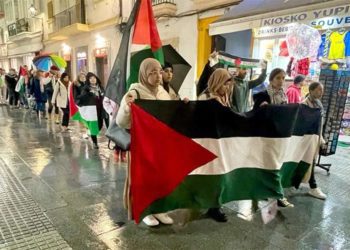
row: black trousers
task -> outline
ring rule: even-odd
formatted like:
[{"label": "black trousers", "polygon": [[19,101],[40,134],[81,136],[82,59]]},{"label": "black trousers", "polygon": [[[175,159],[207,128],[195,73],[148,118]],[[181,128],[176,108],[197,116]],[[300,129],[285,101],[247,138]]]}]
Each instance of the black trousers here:
[{"label": "black trousers", "polygon": [[[99,130],[101,130],[103,126],[103,122],[104,122],[107,129],[109,126],[109,118],[107,115],[106,118],[99,118],[98,120],[98,124]],[[92,142],[95,144],[97,144],[97,136],[93,135],[91,135]]]},{"label": "black trousers", "polygon": [[314,160],[312,166],[311,175],[309,181],[309,185],[311,189],[317,188],[317,185],[314,173],[314,169],[316,164]]},{"label": "black trousers", "polygon": [[69,124],[69,107],[68,104],[66,108],[61,108],[62,112],[63,112],[62,125],[62,126],[66,126],[66,128]]},{"label": "black trousers", "polygon": [[52,112],[54,109],[54,112],[57,116],[59,113],[59,109],[56,104],[54,105],[53,106],[51,102],[52,100],[52,94],[48,94],[48,105],[49,105],[48,109],[48,113],[50,116]]},{"label": "black trousers", "polygon": [[9,102],[9,103],[11,106],[19,104],[18,103],[19,97],[19,93],[15,91],[15,89],[8,88]]}]

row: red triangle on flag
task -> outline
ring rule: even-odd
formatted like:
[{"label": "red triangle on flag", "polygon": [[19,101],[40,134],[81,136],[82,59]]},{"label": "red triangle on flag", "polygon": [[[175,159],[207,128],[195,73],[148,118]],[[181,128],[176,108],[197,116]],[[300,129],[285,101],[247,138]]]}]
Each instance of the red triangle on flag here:
[{"label": "red triangle on flag", "polygon": [[70,84],[69,89],[69,98],[68,96],[69,102],[69,107],[70,117],[74,116],[74,115],[79,111],[74,99],[74,84],[72,84],[74,83]]},{"label": "red triangle on flag", "polygon": [[157,28],[156,22],[154,17],[152,4],[151,0],[139,0],[141,1],[137,16],[135,21],[133,38],[132,43],[142,45],[150,45],[152,51],[155,51],[162,47],[161,40]]},{"label": "red triangle on flag", "polygon": [[130,171],[131,179],[131,185],[130,189],[132,208],[132,214],[135,221],[139,223],[141,215],[146,208],[153,202],[170,194],[184,179],[187,175],[197,168],[217,158],[214,154],[195,142],[191,139],[177,132],[148,113],[138,106],[133,103],[132,108],[131,148],[131,167]]}]

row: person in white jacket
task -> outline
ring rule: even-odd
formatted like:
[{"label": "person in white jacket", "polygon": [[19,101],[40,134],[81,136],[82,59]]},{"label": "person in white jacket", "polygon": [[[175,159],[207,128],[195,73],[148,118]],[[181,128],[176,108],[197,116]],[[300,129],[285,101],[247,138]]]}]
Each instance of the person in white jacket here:
[{"label": "person in white jacket", "polygon": [[51,101],[53,106],[56,105],[61,109],[63,113],[62,122],[62,130],[63,132],[68,131],[69,119],[69,109],[68,94],[69,84],[70,86],[69,76],[67,73],[63,73],[54,88],[53,96],[52,97],[52,101]]},{"label": "person in white jacket", "polygon": [[[129,90],[122,99],[120,107],[117,114],[116,121],[118,125],[123,128],[130,128],[131,118],[131,111],[130,106],[133,101],[138,98],[150,100],[169,100],[171,99],[168,93],[164,89],[161,85],[162,81],[162,68],[159,62],[152,58],[147,58],[141,63],[139,73],[139,83],[132,84]],[[173,220],[165,213],[156,214],[147,216],[142,221],[148,226],[155,226],[159,225],[159,221],[164,224],[173,224]],[[128,182],[127,184],[126,197],[128,192]],[[125,198],[129,201],[129,196]]]}]

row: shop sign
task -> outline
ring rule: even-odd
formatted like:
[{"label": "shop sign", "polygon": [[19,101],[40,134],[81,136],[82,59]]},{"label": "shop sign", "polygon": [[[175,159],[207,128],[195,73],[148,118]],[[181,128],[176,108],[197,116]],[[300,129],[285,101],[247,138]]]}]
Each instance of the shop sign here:
[{"label": "shop sign", "polygon": [[96,57],[106,57],[107,55],[107,48],[96,48],[94,51],[95,58]]},{"label": "shop sign", "polygon": [[350,5],[343,5],[345,6],[341,6],[330,8],[318,10],[294,14],[282,16],[263,19],[261,23],[261,27],[270,26],[275,26],[288,24],[295,23],[304,23],[308,20],[314,20],[331,17],[343,17],[350,16]]},{"label": "shop sign", "polygon": [[296,23],[303,23],[311,26],[318,27],[322,29],[331,29],[350,26],[350,5],[341,6],[325,9],[306,12],[295,14],[264,19],[261,22],[261,27],[254,30],[254,34],[256,38],[275,36],[286,35],[290,29]]},{"label": "shop sign", "polygon": [[80,60],[87,59],[87,53],[85,52],[78,52],[77,55],[77,59]]}]

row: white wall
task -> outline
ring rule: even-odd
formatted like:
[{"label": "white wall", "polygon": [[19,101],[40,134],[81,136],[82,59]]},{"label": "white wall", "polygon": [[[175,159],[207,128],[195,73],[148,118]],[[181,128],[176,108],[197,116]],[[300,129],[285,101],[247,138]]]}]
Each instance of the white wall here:
[{"label": "white wall", "polygon": [[179,43],[178,51],[182,56],[192,67],[185,80],[180,90],[180,97],[187,97],[194,100],[195,94],[195,87],[197,56],[197,39],[198,35],[197,24],[197,15],[192,16],[176,19],[160,20],[157,24],[160,36],[163,41],[165,40],[178,39]]},{"label": "white wall", "polygon": [[94,54],[94,50],[97,46],[96,40],[97,36],[102,37],[105,41],[105,45],[109,50],[109,54],[108,58],[109,68],[112,68],[115,59],[118,51],[121,39],[121,35],[115,26],[100,30],[87,33],[82,33],[78,35],[70,37],[69,39],[52,43],[45,44],[45,51],[49,52],[53,52],[62,51],[62,44],[64,43],[71,47],[72,76],[72,80],[76,78],[76,48],[88,46],[88,70],[96,73],[96,68]]},{"label": "white wall", "polygon": [[93,24],[97,23],[113,18],[118,17],[120,12],[119,5],[119,0],[106,0],[100,1],[94,4],[94,1],[91,0],[86,2],[86,11],[87,23],[89,24]]}]

